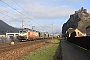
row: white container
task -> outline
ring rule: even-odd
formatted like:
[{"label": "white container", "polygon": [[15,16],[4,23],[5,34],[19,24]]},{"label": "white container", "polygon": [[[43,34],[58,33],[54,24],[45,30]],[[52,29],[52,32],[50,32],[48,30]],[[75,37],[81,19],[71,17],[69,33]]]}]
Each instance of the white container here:
[{"label": "white container", "polygon": [[14,45],[14,42],[11,42],[11,45]]}]

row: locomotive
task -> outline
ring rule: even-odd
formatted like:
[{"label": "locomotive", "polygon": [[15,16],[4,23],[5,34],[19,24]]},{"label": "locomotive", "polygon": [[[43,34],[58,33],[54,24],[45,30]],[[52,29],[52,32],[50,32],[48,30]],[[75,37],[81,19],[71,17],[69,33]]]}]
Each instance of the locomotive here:
[{"label": "locomotive", "polygon": [[49,33],[47,32],[41,32],[34,30],[26,28],[25,28],[21,30],[19,30],[19,32],[18,37],[19,41],[25,41],[32,40],[41,39],[45,39],[49,38]]}]

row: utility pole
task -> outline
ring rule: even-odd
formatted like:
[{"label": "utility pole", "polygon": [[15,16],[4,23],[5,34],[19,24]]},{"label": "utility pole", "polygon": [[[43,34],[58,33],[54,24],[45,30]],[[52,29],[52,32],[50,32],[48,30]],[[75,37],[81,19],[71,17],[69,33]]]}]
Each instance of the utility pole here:
[{"label": "utility pole", "polygon": [[36,26],[32,26],[32,31],[33,29],[33,28]]},{"label": "utility pole", "polygon": [[53,21],[52,23],[52,41],[53,39]]},{"label": "utility pole", "polygon": [[23,19],[22,21],[22,31],[24,27],[23,23]]}]

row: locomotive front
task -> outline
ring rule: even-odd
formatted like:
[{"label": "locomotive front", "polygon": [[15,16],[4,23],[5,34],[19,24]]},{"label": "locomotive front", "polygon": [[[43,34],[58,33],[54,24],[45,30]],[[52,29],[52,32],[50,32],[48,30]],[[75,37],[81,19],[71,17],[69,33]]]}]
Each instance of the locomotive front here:
[{"label": "locomotive front", "polygon": [[18,40],[19,39],[21,41],[26,41],[27,39],[27,30],[19,30]]}]

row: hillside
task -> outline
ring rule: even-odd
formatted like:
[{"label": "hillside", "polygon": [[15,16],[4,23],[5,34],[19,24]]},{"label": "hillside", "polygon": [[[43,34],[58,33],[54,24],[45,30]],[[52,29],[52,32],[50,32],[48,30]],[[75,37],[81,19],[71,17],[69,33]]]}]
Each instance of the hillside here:
[{"label": "hillside", "polygon": [[69,28],[77,28],[84,33],[86,32],[86,28],[89,24],[90,26],[90,14],[86,12],[88,11],[82,7],[82,8],[77,11],[76,10],[74,14],[70,15],[70,17],[67,22],[63,24],[62,29],[62,33],[65,34],[66,30]]},{"label": "hillside", "polygon": [[3,34],[5,34],[7,32],[18,32],[18,29],[8,25],[8,24],[1,20],[0,21],[0,35]]}]

